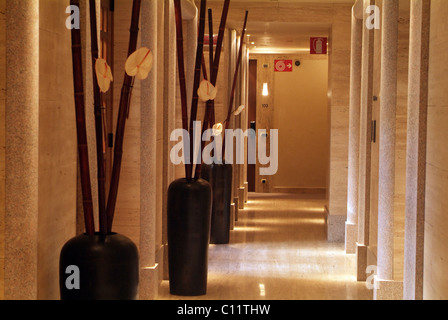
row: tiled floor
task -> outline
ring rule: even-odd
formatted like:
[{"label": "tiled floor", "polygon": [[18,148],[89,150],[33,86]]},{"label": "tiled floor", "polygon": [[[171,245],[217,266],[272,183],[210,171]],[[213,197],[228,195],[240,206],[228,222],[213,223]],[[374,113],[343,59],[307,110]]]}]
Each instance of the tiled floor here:
[{"label": "tiled floor", "polygon": [[264,299],[273,300],[363,300],[372,299],[372,291],[368,290],[364,283],[356,282],[355,273],[355,255],[345,255],[344,244],[333,244],[326,241],[324,218],[324,200],[322,196],[279,194],[262,195],[258,194],[251,194],[245,210],[239,211],[239,218],[231,232],[231,241],[229,245],[211,245],[209,252],[208,292],[205,296],[190,298],[170,295],[168,281],[163,282],[159,292],[159,299],[167,299],[260,300]]}]

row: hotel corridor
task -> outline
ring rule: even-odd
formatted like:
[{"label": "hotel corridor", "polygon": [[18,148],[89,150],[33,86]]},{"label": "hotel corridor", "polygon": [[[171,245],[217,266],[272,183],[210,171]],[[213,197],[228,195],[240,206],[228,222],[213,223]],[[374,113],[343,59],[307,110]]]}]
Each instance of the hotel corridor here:
[{"label": "hotel corridor", "polygon": [[448,0],[0,0],[0,300],[126,300],[157,301],[156,306],[198,304],[202,301],[256,300],[258,304],[287,300],[296,308],[296,300],[382,300],[448,300],[448,18]]},{"label": "hotel corridor", "polygon": [[271,194],[257,194],[251,193],[245,210],[239,210],[238,219],[231,233],[230,245],[211,245],[209,253],[209,274],[207,295],[199,297],[179,297],[169,294],[169,282],[164,280],[159,292],[159,300],[169,299],[252,300],[371,300],[373,291],[366,289],[366,282],[356,282],[356,270],[355,255],[345,255],[344,243],[329,243],[326,239],[326,230],[324,210],[325,199],[323,195]]}]

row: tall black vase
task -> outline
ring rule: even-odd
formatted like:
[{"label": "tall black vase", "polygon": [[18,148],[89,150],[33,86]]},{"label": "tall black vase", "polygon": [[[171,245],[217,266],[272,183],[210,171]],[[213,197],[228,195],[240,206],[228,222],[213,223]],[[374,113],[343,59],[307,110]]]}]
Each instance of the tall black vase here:
[{"label": "tall black vase", "polygon": [[59,279],[61,300],[136,300],[138,293],[139,271],[139,260],[137,246],[128,238],[119,234],[112,233],[108,235],[80,235],[68,241],[61,250],[59,269]]},{"label": "tall black vase", "polygon": [[210,165],[204,165],[201,172],[202,178],[206,180],[211,184],[213,192],[213,200],[211,220],[211,225],[210,244],[228,244],[230,241],[230,232],[231,216],[230,212],[231,208],[232,169],[231,164],[214,164]]},{"label": "tall black vase", "polygon": [[212,190],[210,184],[206,181],[202,179],[194,180],[180,179],[173,182],[170,186],[168,192],[168,203],[167,207],[168,215],[168,246],[170,293],[174,295],[185,296],[198,296],[205,295],[207,291],[208,261],[208,249],[210,233],[210,220],[211,212]]}]

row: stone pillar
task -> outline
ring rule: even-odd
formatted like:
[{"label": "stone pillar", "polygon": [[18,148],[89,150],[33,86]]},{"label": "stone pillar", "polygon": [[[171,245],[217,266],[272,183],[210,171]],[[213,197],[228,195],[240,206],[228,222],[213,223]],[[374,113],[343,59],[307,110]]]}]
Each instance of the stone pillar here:
[{"label": "stone pillar", "polygon": [[[358,19],[355,15],[355,6],[352,7],[352,24],[351,47],[351,66],[350,101],[349,144],[348,175],[348,190],[347,213],[347,219],[345,229],[345,249],[347,254],[352,254],[356,253],[356,249],[358,213],[358,193],[359,171],[359,149],[360,127],[361,81],[362,53],[362,39],[363,19]],[[357,6],[362,2],[358,2]]]},{"label": "stone pillar", "polygon": [[6,94],[6,19],[6,0],[0,0],[0,181],[1,185],[0,190],[0,270],[2,270],[0,274],[0,300],[4,300],[4,263],[5,259],[4,244],[5,246],[4,240],[5,206],[5,149],[6,145],[5,134],[5,116]]},{"label": "stone pillar", "polygon": [[[242,68],[243,82],[242,80],[243,95],[241,100],[241,104],[245,106],[245,108],[241,115],[242,119],[242,128],[245,132],[248,128],[248,120],[249,84],[249,57],[247,45],[245,42],[243,45]],[[244,147],[245,159],[243,167],[243,177],[244,197],[244,201],[247,205],[248,199],[248,193],[247,168],[248,164],[247,161],[248,139],[249,138],[245,137],[244,141]]]},{"label": "stone pillar", "polygon": [[375,279],[376,286],[374,292],[374,298],[379,300],[384,299],[402,299],[402,282],[394,282],[393,269],[394,253],[393,249],[394,237],[394,209],[395,187],[395,151],[397,92],[397,70],[398,48],[398,32],[399,2],[395,0],[384,0],[382,15],[382,41],[381,45],[382,53],[381,78],[380,125],[379,137],[380,141],[379,154],[379,185],[381,189],[378,196],[378,248],[377,253],[378,273]]},{"label": "stone pillar", "polygon": [[152,50],[154,60],[152,69],[147,79],[142,81],[141,100],[140,165],[140,240],[140,275],[139,298],[143,300],[156,299],[158,292],[158,266],[156,259],[156,190],[154,187],[156,184],[156,151],[157,109],[157,59],[158,7],[158,2],[149,0],[142,1],[142,21],[141,25],[142,33],[141,37],[142,45]]},{"label": "stone pillar", "polygon": [[159,88],[163,91],[164,102],[163,115],[163,162],[162,185],[163,190],[162,209],[162,230],[163,256],[163,279],[168,280],[168,260],[167,237],[167,192],[170,184],[175,178],[175,167],[170,158],[170,148],[172,144],[170,141],[170,133],[175,129],[176,123],[176,71],[177,66],[176,53],[176,37],[171,36],[176,32],[174,19],[174,5],[172,0],[164,0],[164,79],[163,88]]},{"label": "stone pillar", "polygon": [[[238,220],[238,211],[243,208],[241,203],[240,194],[239,175],[240,165],[234,163],[232,166],[232,190],[231,215],[234,216],[230,218],[234,221],[232,221],[232,229],[234,226],[234,222]],[[233,83],[233,77],[235,69],[236,63],[237,41],[237,32],[233,29],[228,29],[228,40],[227,46],[229,54],[228,55],[228,88],[231,88]],[[230,128],[237,128],[238,121],[237,117],[230,117]],[[223,114],[227,114],[228,100],[226,100],[224,104],[225,108],[224,107],[225,113]],[[236,147],[237,146],[233,145],[233,153],[236,154]]]},{"label": "stone pillar", "polygon": [[37,242],[38,220],[38,173],[39,95],[39,1],[27,0],[6,0],[6,93],[6,184],[5,189],[6,199],[5,228],[5,299],[12,300],[37,300],[37,265],[38,259]]},{"label": "stone pillar", "polygon": [[408,99],[407,155],[406,202],[405,231],[405,241],[403,299],[408,300],[423,300],[423,266],[425,199],[426,171],[427,110],[428,98],[428,77],[430,10],[431,4],[430,0],[411,0],[409,74]]},{"label": "stone pillar", "polygon": [[364,13],[362,33],[362,52],[361,93],[360,128],[359,159],[358,207],[358,232],[356,248],[357,262],[357,277],[358,281],[366,281],[367,256],[367,249],[369,237],[370,196],[371,147],[371,131],[372,109],[372,94],[373,72],[373,61],[374,31],[365,27],[367,16],[366,11],[367,7],[374,4],[372,0],[363,0],[363,11]]},{"label": "stone pillar", "polygon": [[[241,105],[245,105],[246,101],[245,73],[246,61],[246,46],[243,41],[242,50],[242,54],[239,68],[238,73],[238,82],[237,95],[235,98],[236,102],[234,106],[235,109]],[[243,163],[239,165],[239,182],[240,190],[239,194],[240,202],[239,201],[240,209],[245,209],[247,201],[246,182],[246,160]],[[247,127],[246,112],[243,112],[236,116],[238,124],[236,127],[245,131]],[[247,137],[245,137],[243,143],[244,145],[243,149],[244,155],[246,155],[247,145]],[[241,34],[237,39],[237,50],[236,55],[238,58],[239,49],[239,45],[241,41]]]}]

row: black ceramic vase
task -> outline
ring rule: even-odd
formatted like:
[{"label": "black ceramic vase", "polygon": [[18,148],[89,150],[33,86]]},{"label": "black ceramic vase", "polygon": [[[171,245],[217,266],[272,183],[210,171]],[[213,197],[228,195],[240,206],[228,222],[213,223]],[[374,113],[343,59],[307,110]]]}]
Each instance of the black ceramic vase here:
[{"label": "black ceramic vase", "polygon": [[168,202],[167,206],[168,216],[168,242],[169,274],[170,290],[171,294],[181,296],[198,296],[205,295],[207,291],[208,259],[208,251],[210,231],[210,225],[212,192],[210,184],[206,181],[202,179],[194,180],[180,179],[173,182],[170,186],[168,192]]},{"label": "black ceramic vase", "polygon": [[201,172],[202,178],[211,184],[213,195],[213,199],[211,219],[211,225],[210,244],[228,244],[230,240],[230,229],[231,217],[230,213],[231,209],[231,199],[232,177],[232,166],[229,164],[213,164],[211,165],[204,165]]},{"label": "black ceramic vase", "polygon": [[136,300],[138,292],[139,272],[139,260],[137,246],[128,238],[119,234],[113,233],[109,235],[80,235],[68,241],[61,250],[59,270],[60,288],[61,300]]}]

